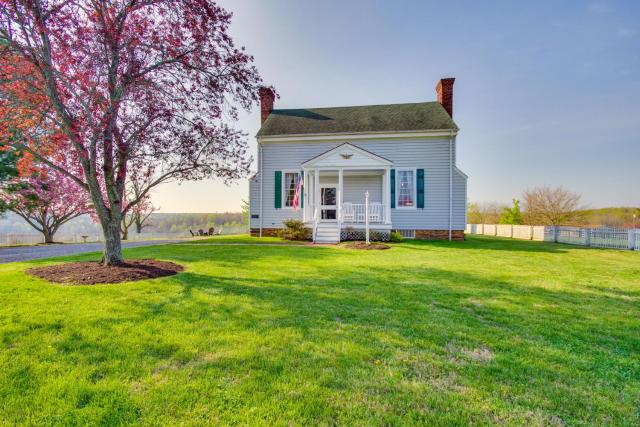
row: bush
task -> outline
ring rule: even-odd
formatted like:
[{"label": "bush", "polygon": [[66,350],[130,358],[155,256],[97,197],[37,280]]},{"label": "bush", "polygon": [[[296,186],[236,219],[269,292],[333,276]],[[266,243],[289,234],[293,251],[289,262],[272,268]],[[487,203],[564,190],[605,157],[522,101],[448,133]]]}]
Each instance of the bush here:
[{"label": "bush", "polygon": [[402,242],[404,239],[400,232],[398,231],[392,231],[390,237],[390,241],[395,243]]},{"label": "bush", "polygon": [[311,240],[312,236],[312,230],[304,226],[304,224],[301,220],[289,219],[284,221],[285,229],[281,230],[280,235],[281,238],[289,240],[297,240],[301,241],[306,240]]}]

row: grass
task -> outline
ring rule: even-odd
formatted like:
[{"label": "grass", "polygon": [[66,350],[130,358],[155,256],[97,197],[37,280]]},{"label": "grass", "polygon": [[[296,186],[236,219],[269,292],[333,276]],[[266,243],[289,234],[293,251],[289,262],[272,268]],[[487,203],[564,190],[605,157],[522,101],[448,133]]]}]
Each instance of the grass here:
[{"label": "grass", "polygon": [[[214,424],[271,425],[497,425],[639,425],[640,417],[640,253],[590,249],[532,242],[473,237],[462,243],[405,242],[385,251],[357,251],[338,247],[226,245],[220,243],[256,243],[255,238],[211,238],[215,244],[192,243],[127,249],[126,257],[151,257],[182,263],[188,270],[174,277],[134,283],[80,287],[53,285],[25,275],[23,269],[52,261],[0,265],[0,423],[51,425],[191,425]],[[63,258],[67,260],[96,259],[93,254]]]},{"label": "grass", "polygon": [[304,242],[286,241],[276,237],[269,237],[255,238],[248,235],[220,235],[193,241],[192,243],[221,243],[244,244],[270,244],[268,245],[277,244],[289,245],[294,244],[304,244]]}]

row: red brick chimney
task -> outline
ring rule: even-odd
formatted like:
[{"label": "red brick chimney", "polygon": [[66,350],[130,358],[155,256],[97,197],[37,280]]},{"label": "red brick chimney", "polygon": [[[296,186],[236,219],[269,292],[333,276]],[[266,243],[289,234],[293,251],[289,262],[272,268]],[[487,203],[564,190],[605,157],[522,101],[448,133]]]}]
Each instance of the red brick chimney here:
[{"label": "red brick chimney", "polygon": [[261,125],[263,125],[267,118],[273,110],[275,97],[275,93],[272,88],[264,87],[259,88],[259,93],[261,112]]},{"label": "red brick chimney", "polygon": [[442,78],[438,83],[436,87],[437,95],[437,100],[445,109],[449,114],[452,118],[453,108],[453,87],[455,78]]}]

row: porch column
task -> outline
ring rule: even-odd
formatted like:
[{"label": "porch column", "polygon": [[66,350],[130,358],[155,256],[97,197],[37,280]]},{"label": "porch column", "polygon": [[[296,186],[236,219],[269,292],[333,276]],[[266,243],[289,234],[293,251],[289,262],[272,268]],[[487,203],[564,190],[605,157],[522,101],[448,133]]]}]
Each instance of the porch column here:
[{"label": "porch column", "polygon": [[314,210],[311,216],[315,215],[316,210],[318,213],[318,217],[314,220],[319,220],[320,213],[318,210],[319,208],[320,202],[320,197],[319,192],[320,184],[319,180],[320,176],[319,170],[317,167],[314,171],[314,190],[313,188],[314,196]]},{"label": "porch column", "polygon": [[339,226],[342,222],[342,215],[343,193],[343,170],[341,167],[338,171],[338,191],[337,204],[338,202],[337,211],[337,215]]},{"label": "porch column", "polygon": [[386,167],[384,173],[384,181],[383,179],[384,185],[383,184],[384,192],[384,214],[385,220],[386,225],[391,223],[391,203],[390,195],[391,191],[390,171],[390,167]]},{"label": "porch column", "polygon": [[309,185],[308,175],[309,176],[307,169],[303,169],[303,196],[304,200],[303,209],[303,222],[308,222],[309,218],[308,214],[310,201],[308,193]]}]

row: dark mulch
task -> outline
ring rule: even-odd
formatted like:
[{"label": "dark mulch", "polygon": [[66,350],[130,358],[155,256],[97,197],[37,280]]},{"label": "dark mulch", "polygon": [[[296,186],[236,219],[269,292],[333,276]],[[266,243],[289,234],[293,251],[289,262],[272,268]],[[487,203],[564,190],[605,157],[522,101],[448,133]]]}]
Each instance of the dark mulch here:
[{"label": "dark mulch", "polygon": [[116,283],[142,280],[174,275],[184,270],[182,266],[175,263],[148,259],[128,260],[124,265],[107,267],[97,262],[75,262],[28,269],[26,273],[52,282],[79,285],[86,285]]},{"label": "dark mulch", "polygon": [[344,247],[351,249],[372,250],[384,250],[389,249],[392,247],[383,243],[376,242],[372,242],[367,245],[366,242],[357,241],[355,242],[349,242],[344,244]]}]

